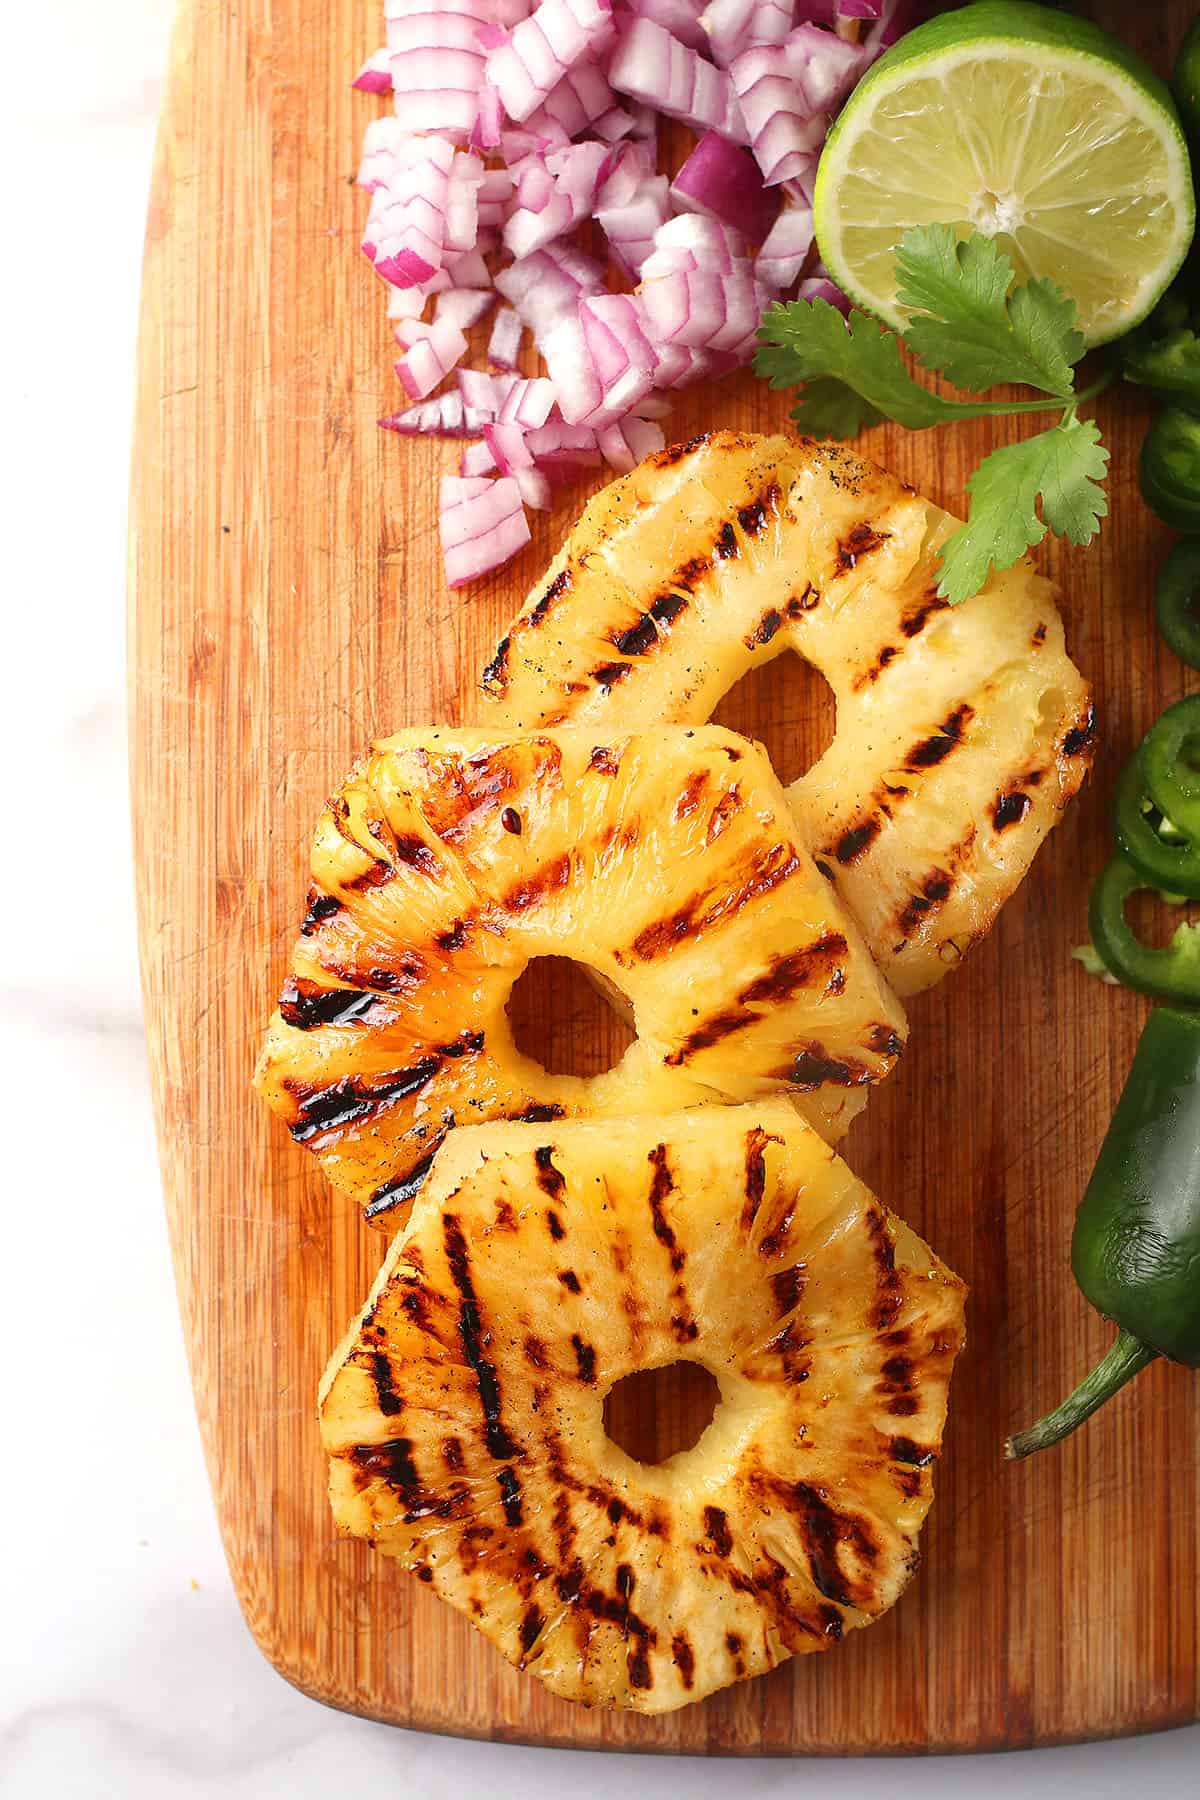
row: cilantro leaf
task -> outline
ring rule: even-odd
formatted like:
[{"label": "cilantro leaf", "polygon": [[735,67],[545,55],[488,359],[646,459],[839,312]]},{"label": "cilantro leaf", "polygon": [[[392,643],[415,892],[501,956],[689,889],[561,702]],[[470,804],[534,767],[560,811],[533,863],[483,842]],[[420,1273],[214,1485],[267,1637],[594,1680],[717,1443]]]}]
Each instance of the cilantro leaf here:
[{"label": "cilantro leaf", "polygon": [[[802,398],[793,416],[807,429],[819,435],[840,435],[863,424],[885,416],[911,429],[921,429],[950,418],[971,415],[971,409],[931,393],[914,380],[903,364],[898,338],[879,323],[854,310],[846,322],[831,303],[820,299],[777,304],[767,311],[761,325],[754,370],[776,388],[811,382],[821,384],[808,415]],[[856,398],[834,396],[835,382]]]},{"label": "cilantro leaf", "polygon": [[854,437],[864,428],[881,422],[887,415],[872,405],[851,387],[831,376],[806,381],[791,416],[803,432],[812,437],[845,439]]},{"label": "cilantro leaf", "polygon": [[938,592],[955,605],[980,591],[992,567],[1006,569],[1043,538],[1048,528],[1080,545],[1089,542],[1108,507],[1100,482],[1106,473],[1108,453],[1101,445],[1095,422],[1069,418],[1039,435],[994,451],[981,462],[969,481],[970,509],[967,521],[945,544]]},{"label": "cilantro leaf", "polygon": [[1083,338],[1075,328],[1076,304],[1046,279],[1031,280],[1008,294],[1014,277],[1013,265],[993,241],[976,233],[961,242],[950,224],[913,227],[904,234],[897,251],[898,300],[912,315],[905,329],[905,340],[925,367],[943,374],[957,386],[980,393],[1002,382],[1028,385],[1065,400],[1073,390],[1072,366],[1083,353]]}]

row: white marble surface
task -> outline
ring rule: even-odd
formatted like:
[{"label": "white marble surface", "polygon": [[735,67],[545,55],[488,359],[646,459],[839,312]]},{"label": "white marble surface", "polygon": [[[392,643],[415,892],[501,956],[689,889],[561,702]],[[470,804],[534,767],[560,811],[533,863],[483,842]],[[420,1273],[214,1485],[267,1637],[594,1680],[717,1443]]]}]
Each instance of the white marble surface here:
[{"label": "white marble surface", "polygon": [[0,309],[6,325],[4,571],[8,652],[1,719],[8,811],[1,916],[0,1062],[8,1172],[0,1315],[8,1374],[3,1418],[7,1477],[0,1500],[0,1793],[6,1800],[283,1795],[302,1800],[379,1781],[438,1800],[476,1787],[494,1800],[557,1795],[565,1784],[596,1794],[768,1796],[818,1786],[828,1796],[966,1796],[1048,1796],[1065,1780],[1093,1796],[1183,1796],[1200,1792],[1200,1732],[1033,1756],[912,1763],[711,1764],[494,1748],[401,1733],[326,1711],[289,1689],[258,1655],[238,1615],[218,1542],[194,1424],[163,1228],[139,1016],[126,816],[123,674],[123,534],[137,288],[145,190],[169,24],[170,0],[10,0],[0,86],[0,145],[10,259]]}]

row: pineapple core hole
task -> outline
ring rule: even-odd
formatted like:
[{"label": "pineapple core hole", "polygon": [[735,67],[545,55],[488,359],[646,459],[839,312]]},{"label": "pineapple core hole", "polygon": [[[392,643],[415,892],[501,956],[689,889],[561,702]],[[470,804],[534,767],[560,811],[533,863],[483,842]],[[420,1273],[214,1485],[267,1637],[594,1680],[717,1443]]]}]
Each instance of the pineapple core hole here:
[{"label": "pineapple core hole", "polygon": [[517,1048],[523,1055],[540,1064],[548,1073],[586,1078],[597,1076],[619,1063],[634,1036],[632,1025],[614,1008],[622,1003],[616,994],[610,1002],[597,988],[582,965],[561,957],[541,957],[530,962],[513,987],[508,1004],[509,1022]]},{"label": "pineapple core hole", "polygon": [[696,1362],[680,1361],[665,1367],[635,1372],[614,1384],[604,1401],[604,1427],[609,1438],[637,1462],[654,1465],[694,1446],[710,1424],[720,1397],[719,1385],[709,1370]]},{"label": "pineapple core hole", "polygon": [[787,648],[768,662],[755,664],[724,696],[711,722],[763,743],[778,779],[786,786],[802,776],[824,754],[833,740],[836,724],[834,695],[823,675],[795,652]]}]

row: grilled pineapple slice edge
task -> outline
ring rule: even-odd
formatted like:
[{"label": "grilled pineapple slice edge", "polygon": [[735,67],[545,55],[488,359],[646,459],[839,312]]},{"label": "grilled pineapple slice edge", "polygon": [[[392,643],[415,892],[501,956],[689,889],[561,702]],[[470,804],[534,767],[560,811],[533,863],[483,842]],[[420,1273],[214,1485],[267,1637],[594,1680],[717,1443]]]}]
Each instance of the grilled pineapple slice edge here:
[{"label": "grilled pineapple slice edge", "polygon": [[[669,727],[615,738],[586,730],[517,736],[480,730],[407,731],[379,743],[326,809],[317,831],[309,909],[256,1075],[256,1087],[337,1185],[377,1215],[402,1216],[448,1130],[498,1117],[605,1116],[749,1099],[781,1090],[832,1139],[844,1131],[872,1083],[889,1073],[907,1032],[903,1014],[851,920],[801,844],[792,813],[762,749],[722,729]],[[512,985],[533,957],[574,956],[630,1001],[638,1035],[620,1064],[589,1080],[547,1072],[516,1050],[505,1009]]]},{"label": "grilled pineapple slice edge", "polygon": [[837,730],[828,751],[789,791],[806,844],[835,880],[878,962],[902,998],[938,981],[986,931],[1088,771],[1095,736],[1090,691],[1068,656],[1052,589],[1026,559],[989,581],[979,595],[953,610],[936,594],[940,548],[959,522],[877,467],[834,445],[719,431],[657,454],[595,496],[484,671],[479,714],[513,729],[574,722],[621,730],[660,720],[703,721],[742,674],[790,648],[813,664],[827,679],[837,702]]},{"label": "grilled pineapple slice edge", "polygon": [[[365,1309],[326,1371],[320,1425],[331,1464],[330,1500],[338,1525],[400,1561],[467,1617],[511,1661],[566,1698],[648,1712],[668,1711],[799,1653],[826,1649],[891,1606],[912,1572],[942,1435],[951,1368],[962,1340],[963,1284],[883,1206],[785,1102],[663,1116],[482,1127],[453,1134],[387,1259]],[[622,1376],[685,1357],[704,1363],[720,1383],[721,1403],[699,1443],[660,1466],[637,1464],[604,1435],[603,1397]]]}]

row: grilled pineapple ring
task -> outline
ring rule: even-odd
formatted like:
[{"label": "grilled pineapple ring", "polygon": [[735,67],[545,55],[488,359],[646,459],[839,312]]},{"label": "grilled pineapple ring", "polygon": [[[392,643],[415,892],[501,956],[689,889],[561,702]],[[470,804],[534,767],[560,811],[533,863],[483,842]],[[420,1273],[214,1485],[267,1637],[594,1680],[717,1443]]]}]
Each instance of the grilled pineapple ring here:
[{"label": "grilled pineapple ring", "polygon": [[[325,810],[316,833],[309,907],[255,1083],[336,1184],[376,1214],[409,1202],[450,1127],[508,1117],[608,1116],[751,1098],[783,1089],[828,1137],[842,1133],[872,1083],[889,1073],[907,1029],[902,1012],[832,890],[802,847],[786,798],[760,748],[720,728],[671,728],[620,738],[568,730],[515,739],[481,731],[409,731],[379,743]],[[629,1002],[638,1035],[616,1068],[588,1080],[548,1072],[516,1050],[505,1008],[514,982],[533,957],[573,956]]]},{"label": "grilled pineapple ring", "polygon": [[[402,1233],[397,1234],[365,1309],[328,1366],[321,1392],[321,1429],[331,1461],[331,1502],[339,1526],[398,1559],[462,1612],[514,1663],[566,1698],[657,1713],[675,1708],[799,1653],[826,1649],[891,1606],[913,1570],[945,1417],[948,1382],[962,1336],[964,1286],[784,1102],[615,1121],[491,1126],[454,1134]],[[605,1436],[602,1402],[616,1380],[684,1357],[704,1364],[718,1380],[721,1403],[698,1444],[655,1467],[635,1462]]]},{"label": "grilled pineapple ring", "polygon": [[703,721],[744,672],[791,648],[822,672],[837,698],[837,731],[826,754],[789,790],[804,841],[835,880],[884,972],[902,997],[937,982],[987,929],[1081,781],[1090,762],[1094,722],[1086,684],[1067,656],[1051,587],[1024,562],[992,579],[978,596],[954,610],[937,597],[937,553],[958,522],[878,468],[835,446],[719,432],[655,455],[596,496],[484,671],[485,717],[512,729],[572,723],[622,731],[665,720]]}]

